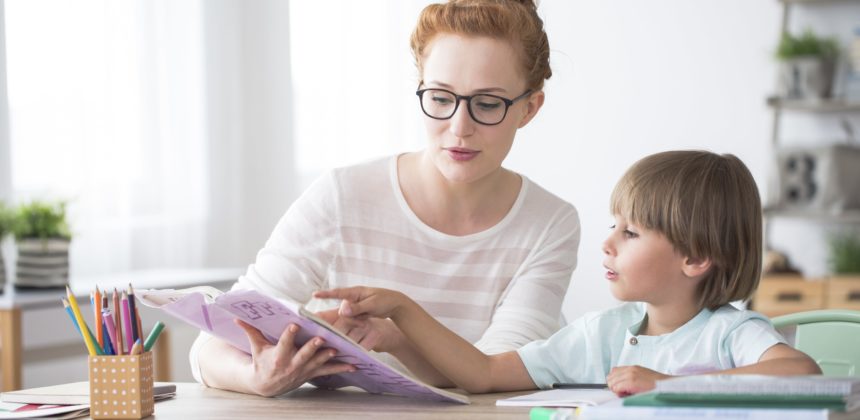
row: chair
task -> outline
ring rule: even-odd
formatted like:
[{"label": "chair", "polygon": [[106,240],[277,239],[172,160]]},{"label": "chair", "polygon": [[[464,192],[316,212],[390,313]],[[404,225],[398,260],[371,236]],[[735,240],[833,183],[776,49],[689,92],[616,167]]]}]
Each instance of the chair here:
[{"label": "chair", "polygon": [[848,310],[816,310],[779,316],[773,319],[773,325],[785,335],[791,345],[807,354],[817,362],[825,376],[855,376],[860,377],[860,311]]}]

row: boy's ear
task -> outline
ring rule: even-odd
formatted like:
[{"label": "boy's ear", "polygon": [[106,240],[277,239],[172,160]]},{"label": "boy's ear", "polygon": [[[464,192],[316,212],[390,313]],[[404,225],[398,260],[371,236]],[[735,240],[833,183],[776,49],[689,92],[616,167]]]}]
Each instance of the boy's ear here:
[{"label": "boy's ear", "polygon": [[682,270],[686,276],[693,278],[701,277],[707,273],[711,267],[712,263],[711,258],[699,258],[687,257],[684,261],[683,265]]}]

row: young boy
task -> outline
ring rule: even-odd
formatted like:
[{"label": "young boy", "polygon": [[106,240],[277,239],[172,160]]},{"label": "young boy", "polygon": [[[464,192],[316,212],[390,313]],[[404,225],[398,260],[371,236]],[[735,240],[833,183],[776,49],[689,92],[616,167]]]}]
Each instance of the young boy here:
[{"label": "young boy", "polygon": [[762,248],[762,219],[759,195],[750,171],[734,156],[698,151],[677,151],[654,154],[641,160],[628,170],[612,192],[610,209],[616,220],[604,245],[606,276],[615,297],[628,303],[606,311],[584,315],[546,340],[532,342],[516,351],[487,356],[435,320],[413,301],[398,291],[358,287],[316,292],[315,297],[343,299],[339,312],[345,316],[390,318],[434,367],[461,388],[473,393],[545,388],[556,382],[580,383],[605,381],[611,390],[622,396],[653,389],[655,381],[677,375],[710,373],[817,374],[821,371],[811,358],[787,345],[766,317],[754,312],[735,309],[729,302],[749,298],[757,286],[761,270]]}]

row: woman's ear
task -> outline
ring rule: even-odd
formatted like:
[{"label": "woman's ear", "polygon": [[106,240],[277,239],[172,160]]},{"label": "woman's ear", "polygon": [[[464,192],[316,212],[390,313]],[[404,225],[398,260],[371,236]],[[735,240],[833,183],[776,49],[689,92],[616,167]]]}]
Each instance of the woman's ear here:
[{"label": "woman's ear", "polygon": [[518,128],[522,128],[532,120],[542,106],[545,99],[545,95],[543,90],[532,93],[528,98],[525,110],[526,111],[519,122]]},{"label": "woman's ear", "polygon": [[711,259],[707,258],[697,258],[687,257],[683,264],[682,270],[687,277],[696,278],[704,276],[710,269],[712,265]]}]

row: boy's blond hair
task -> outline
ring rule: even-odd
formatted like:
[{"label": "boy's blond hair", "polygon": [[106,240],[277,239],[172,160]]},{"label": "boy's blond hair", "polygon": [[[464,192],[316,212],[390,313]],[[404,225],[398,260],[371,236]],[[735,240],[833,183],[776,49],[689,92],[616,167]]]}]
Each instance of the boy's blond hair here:
[{"label": "boy's blond hair", "polygon": [[762,214],[758,189],[748,168],[736,157],[730,154],[720,155],[704,151],[670,151],[647,156],[634,164],[619,181],[611,196],[610,211],[642,227],[662,233],[682,255],[696,259],[711,259],[712,266],[701,283],[698,292],[700,308],[715,309],[732,301],[749,298],[758,285],[762,262]]}]

